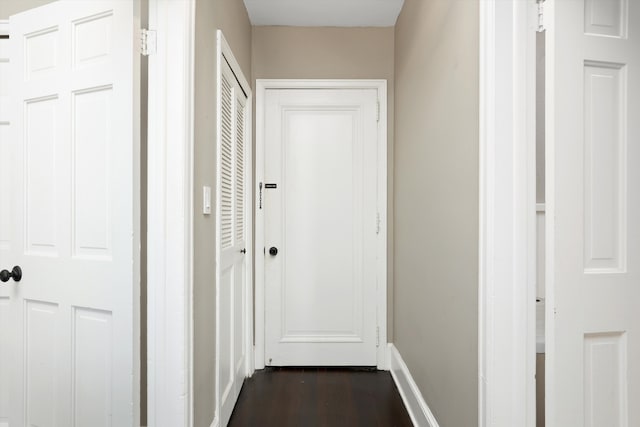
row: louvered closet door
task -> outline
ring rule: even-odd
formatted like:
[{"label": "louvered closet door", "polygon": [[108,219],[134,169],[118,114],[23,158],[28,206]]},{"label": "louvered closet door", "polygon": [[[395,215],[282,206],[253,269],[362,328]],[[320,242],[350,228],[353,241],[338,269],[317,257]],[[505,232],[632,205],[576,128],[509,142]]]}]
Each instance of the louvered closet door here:
[{"label": "louvered closet door", "polygon": [[247,294],[245,243],[247,235],[246,222],[245,173],[251,165],[246,165],[246,151],[245,137],[248,133],[246,118],[247,99],[231,70],[228,64],[223,60],[221,75],[220,106],[220,121],[218,155],[218,269],[218,278],[219,300],[218,315],[219,375],[221,411],[220,417],[221,425],[226,425],[229,419],[246,375],[246,352],[245,301]]}]

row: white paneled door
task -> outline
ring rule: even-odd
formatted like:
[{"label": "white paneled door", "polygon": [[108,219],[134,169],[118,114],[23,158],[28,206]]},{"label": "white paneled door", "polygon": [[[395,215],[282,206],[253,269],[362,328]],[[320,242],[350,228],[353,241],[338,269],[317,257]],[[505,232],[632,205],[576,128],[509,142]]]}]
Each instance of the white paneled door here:
[{"label": "white paneled door", "polygon": [[263,194],[265,219],[265,365],[270,366],[337,366],[342,365],[377,366],[377,309],[376,294],[377,284],[376,249],[378,220],[377,213],[377,142],[378,138],[377,113],[378,91],[374,89],[267,89],[265,97],[265,156]]},{"label": "white paneled door", "polygon": [[547,425],[553,427],[583,426],[632,427],[640,424],[640,256],[640,2],[634,0],[548,0],[547,93],[547,171],[548,241],[547,314]]},{"label": "white paneled door", "polygon": [[11,427],[36,426],[133,426],[133,373],[134,217],[133,34],[133,1],[68,1],[64,0],[10,17],[9,80],[6,62],[0,62],[2,103],[0,122],[1,194],[0,215],[1,270],[21,266],[22,280],[0,283],[0,425]]},{"label": "white paneled door", "polygon": [[[9,307],[12,285],[0,283],[0,427],[9,427],[10,393],[11,389],[8,379],[12,371],[10,364],[11,350],[10,344],[11,324],[9,313]],[[10,129],[9,82],[9,39],[0,38],[0,160],[11,158],[11,146],[9,134]],[[0,269],[7,268],[10,261],[8,254],[11,238],[11,194],[13,171],[12,162],[5,162],[0,168],[0,221]]]},{"label": "white paneled door", "polygon": [[251,230],[247,227],[248,215],[251,211],[247,202],[247,181],[248,172],[252,166],[249,160],[248,151],[251,147],[249,137],[251,124],[249,120],[247,97],[226,60],[221,56],[220,72],[218,169],[217,178],[217,235],[218,263],[217,268],[218,308],[217,312],[218,334],[218,375],[220,411],[220,425],[227,426],[247,373],[247,337],[248,333],[246,310],[251,308],[251,304],[248,300],[247,247],[248,241],[251,237]]}]

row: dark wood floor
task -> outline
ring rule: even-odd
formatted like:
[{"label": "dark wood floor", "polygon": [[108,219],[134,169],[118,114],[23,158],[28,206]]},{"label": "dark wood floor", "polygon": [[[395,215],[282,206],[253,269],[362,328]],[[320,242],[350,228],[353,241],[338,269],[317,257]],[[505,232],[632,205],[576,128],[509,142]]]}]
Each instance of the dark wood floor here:
[{"label": "dark wood floor", "polygon": [[258,372],[245,382],[229,424],[230,427],[355,427],[359,426],[372,427],[412,427],[411,421],[389,372],[350,368],[269,368]]}]

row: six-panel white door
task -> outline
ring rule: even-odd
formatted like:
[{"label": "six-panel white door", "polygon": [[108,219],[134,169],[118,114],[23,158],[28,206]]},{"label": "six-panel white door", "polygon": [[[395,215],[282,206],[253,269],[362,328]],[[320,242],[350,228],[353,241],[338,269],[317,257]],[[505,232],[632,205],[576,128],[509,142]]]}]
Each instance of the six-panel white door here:
[{"label": "six-panel white door", "polygon": [[[11,427],[34,426],[131,426],[133,422],[133,344],[134,246],[138,240],[134,235],[134,208],[133,43],[133,3],[128,1],[61,1],[10,17],[10,95],[11,127],[0,125],[0,147],[3,165],[1,178],[0,231],[1,269],[21,265],[24,278],[18,283],[0,284],[0,361],[2,392],[0,396],[0,423]],[[3,114],[6,103],[6,66],[2,64]]]},{"label": "six-panel white door", "polygon": [[265,361],[267,366],[377,366],[376,269],[377,213],[377,89],[267,89],[265,97],[265,180],[263,193],[265,215]]},{"label": "six-panel white door", "polygon": [[220,67],[219,133],[217,187],[217,245],[218,255],[217,276],[218,300],[217,315],[218,375],[220,411],[220,425],[226,426],[230,418],[247,374],[247,338],[246,311],[251,305],[247,298],[248,292],[247,267],[247,239],[251,237],[251,231],[247,228],[248,208],[246,185],[248,172],[252,166],[248,160],[247,150],[251,148],[246,135],[250,135],[250,123],[247,119],[247,97],[226,60],[222,55]]},{"label": "six-panel white door", "polygon": [[[11,350],[10,338],[11,330],[11,321],[9,315],[9,304],[11,295],[14,291],[14,285],[12,281],[4,284],[0,282],[0,427],[9,427],[10,393],[11,388],[8,380],[12,371],[10,364]],[[12,260],[8,253],[11,240],[11,204],[13,180],[13,162],[5,162],[0,168],[0,269],[11,268],[10,264]],[[11,159],[11,145],[9,133],[10,129],[9,78],[9,39],[0,38],[0,159]]]},{"label": "six-panel white door", "polygon": [[547,427],[631,427],[640,425],[640,280],[640,77],[640,3],[636,0],[546,0],[546,19],[549,24],[547,39],[547,184],[547,265],[549,274],[547,278]]}]

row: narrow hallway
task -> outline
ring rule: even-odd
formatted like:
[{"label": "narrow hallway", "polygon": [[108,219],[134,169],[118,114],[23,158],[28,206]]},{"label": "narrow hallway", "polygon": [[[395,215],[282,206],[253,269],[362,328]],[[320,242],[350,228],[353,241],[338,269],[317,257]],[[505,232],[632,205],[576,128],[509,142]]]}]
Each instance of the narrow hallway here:
[{"label": "narrow hallway", "polygon": [[389,372],[364,369],[344,368],[268,368],[255,373],[253,377],[246,380],[229,424],[230,427],[252,427],[256,426],[271,427],[328,427],[355,426],[380,427],[410,427],[412,424],[398,391]]}]

